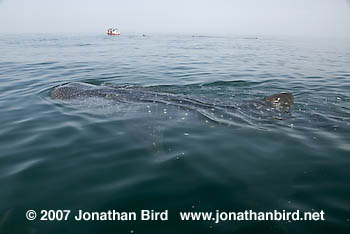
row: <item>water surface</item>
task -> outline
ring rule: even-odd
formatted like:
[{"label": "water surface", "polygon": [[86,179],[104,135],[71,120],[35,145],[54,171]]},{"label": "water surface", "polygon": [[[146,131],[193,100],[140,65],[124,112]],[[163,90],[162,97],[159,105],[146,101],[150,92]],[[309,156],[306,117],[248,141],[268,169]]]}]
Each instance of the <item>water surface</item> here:
[{"label": "water surface", "polygon": [[[350,44],[341,40],[314,40],[295,38],[262,37],[258,39],[234,36],[218,37],[183,35],[123,35],[119,37],[85,34],[64,35],[37,34],[33,35],[0,35],[0,200],[0,233],[131,233],[217,233],[347,233],[350,229],[350,65]],[[214,103],[243,104],[251,100],[259,100],[271,94],[286,91],[294,93],[295,103],[287,117],[280,121],[268,112],[260,113],[253,109],[243,109],[231,119],[223,113],[209,113],[209,118],[194,109],[151,103],[118,103],[104,98],[90,98],[73,101],[52,100],[49,95],[55,87],[70,82],[84,82],[101,86],[129,85],[143,87],[151,91],[183,95]],[[29,209],[61,209],[99,211],[111,209],[137,212],[142,209],[169,210],[169,222],[53,222],[27,221],[24,213]],[[218,224],[209,221],[181,222],[177,211],[213,211],[218,210],[227,211],[264,211],[279,210],[324,211],[326,220],[322,222],[222,222]]]}]

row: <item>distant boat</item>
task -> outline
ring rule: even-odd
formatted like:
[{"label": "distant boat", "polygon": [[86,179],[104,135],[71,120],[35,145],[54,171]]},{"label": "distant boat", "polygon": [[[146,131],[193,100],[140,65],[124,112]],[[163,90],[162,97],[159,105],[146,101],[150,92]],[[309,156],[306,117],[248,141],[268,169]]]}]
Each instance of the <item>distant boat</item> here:
[{"label": "distant boat", "polygon": [[110,28],[107,30],[107,34],[110,35],[118,35],[119,36],[120,35],[120,31],[116,28]]}]

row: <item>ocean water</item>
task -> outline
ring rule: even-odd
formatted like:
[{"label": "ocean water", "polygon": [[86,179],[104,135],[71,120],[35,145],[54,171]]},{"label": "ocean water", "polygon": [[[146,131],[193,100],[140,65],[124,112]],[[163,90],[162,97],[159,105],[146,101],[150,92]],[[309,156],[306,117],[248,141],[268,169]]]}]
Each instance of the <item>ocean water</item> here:
[{"label": "ocean water", "polygon": [[[148,35],[128,34],[117,37],[94,34],[56,34],[10,35],[0,34],[0,233],[259,233],[350,233],[350,44],[347,40],[270,37],[212,36],[199,35],[163,34]],[[173,94],[217,104],[221,103],[242,106],[278,92],[292,92],[296,101],[287,113],[266,108],[262,111],[250,105],[232,114],[226,111],[204,113],[194,107],[186,108],[158,103],[117,102],[104,98],[94,97],[75,100],[52,100],[50,94],[55,87],[72,82],[83,82],[103,87],[123,85],[142,88],[149,91]],[[250,210],[257,212],[276,211],[325,212],[325,221],[222,221],[216,224],[213,220],[181,221],[179,211],[217,211],[230,212]],[[139,212],[144,209],[169,212],[168,221],[74,221],[72,217],[80,210],[100,212],[110,210]],[[72,210],[68,221],[40,221],[40,210],[68,210]],[[39,216],[33,222],[26,219],[26,210],[35,210]]]}]

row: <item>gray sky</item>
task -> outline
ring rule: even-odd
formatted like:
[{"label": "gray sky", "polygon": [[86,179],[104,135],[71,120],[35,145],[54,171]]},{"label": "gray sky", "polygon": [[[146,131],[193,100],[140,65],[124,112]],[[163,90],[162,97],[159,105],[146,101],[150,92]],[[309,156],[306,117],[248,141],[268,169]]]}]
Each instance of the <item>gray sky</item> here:
[{"label": "gray sky", "polygon": [[121,32],[177,32],[209,34],[223,33],[241,35],[294,35],[344,37],[350,37],[350,8],[349,0],[122,0],[0,0],[0,32],[31,32],[36,33],[45,32],[99,32],[104,33],[108,27],[118,27]]}]

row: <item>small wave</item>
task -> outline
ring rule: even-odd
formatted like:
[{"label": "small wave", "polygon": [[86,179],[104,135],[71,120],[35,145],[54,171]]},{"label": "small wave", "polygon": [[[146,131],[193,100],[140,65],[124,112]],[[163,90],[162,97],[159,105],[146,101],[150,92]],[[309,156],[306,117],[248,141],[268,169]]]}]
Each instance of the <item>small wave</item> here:
[{"label": "small wave", "polygon": [[201,86],[208,87],[226,86],[233,87],[246,87],[259,84],[262,82],[256,82],[241,80],[237,80],[235,81],[218,81],[207,83],[202,84]]},{"label": "small wave", "polygon": [[81,47],[90,46],[94,44],[86,43],[84,44],[78,44],[74,46],[78,46]]},{"label": "small wave", "polygon": [[41,159],[33,159],[31,160],[25,161],[17,164],[11,167],[7,167],[6,170],[1,173],[3,177],[10,176],[11,176],[19,173],[27,169],[32,167],[42,161]]}]

